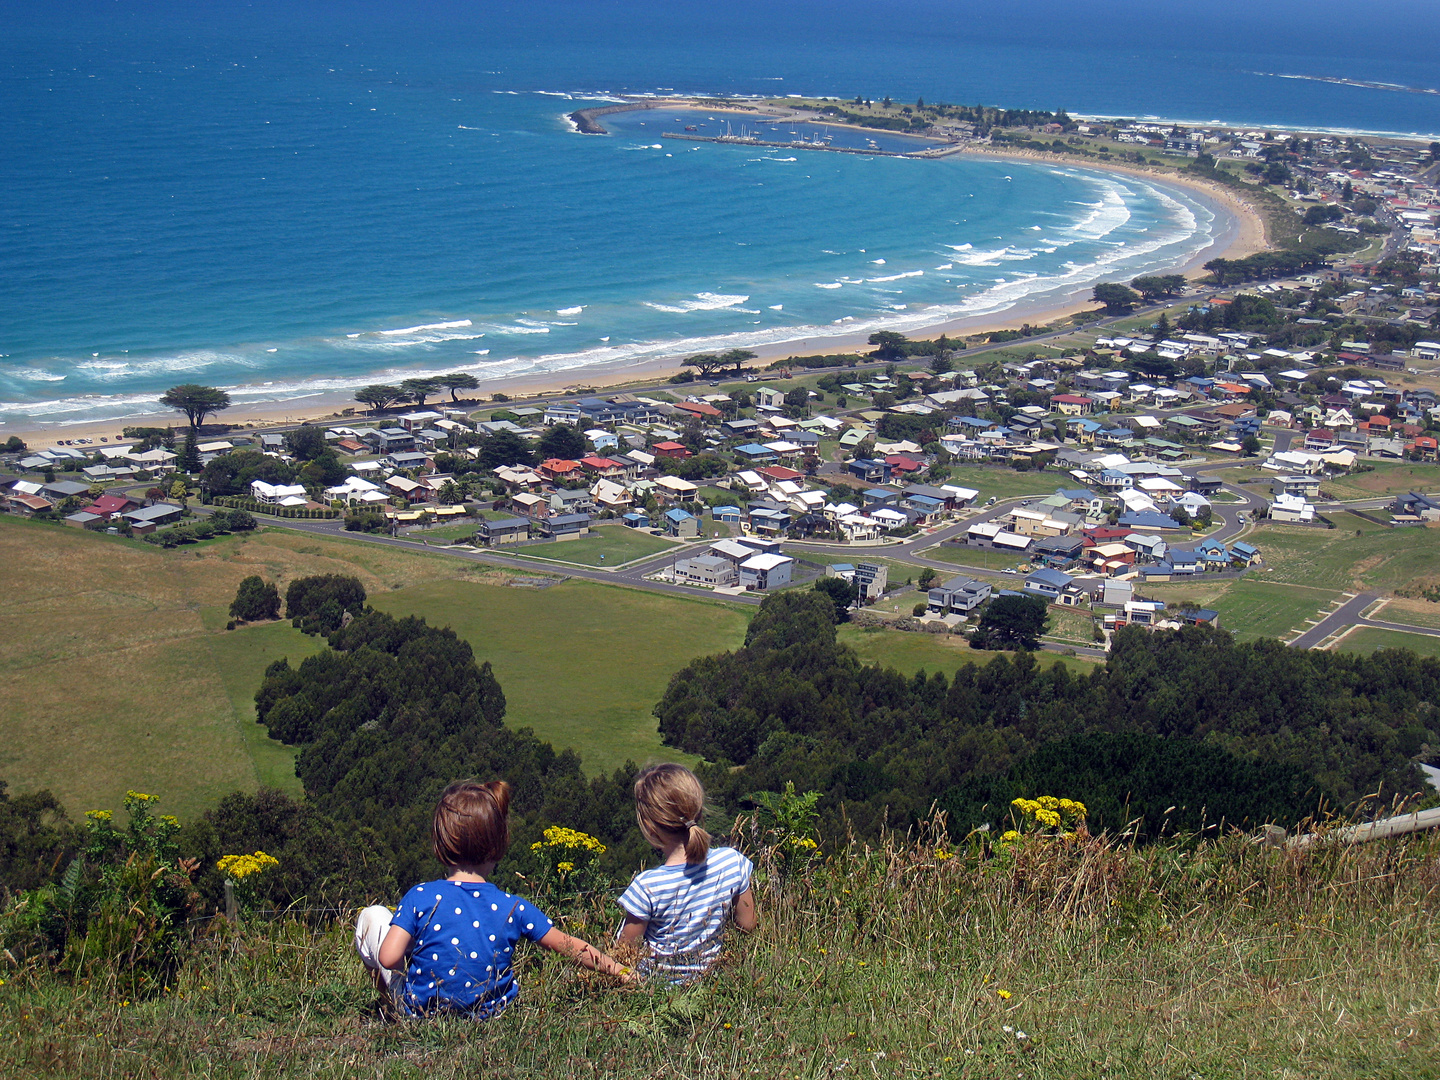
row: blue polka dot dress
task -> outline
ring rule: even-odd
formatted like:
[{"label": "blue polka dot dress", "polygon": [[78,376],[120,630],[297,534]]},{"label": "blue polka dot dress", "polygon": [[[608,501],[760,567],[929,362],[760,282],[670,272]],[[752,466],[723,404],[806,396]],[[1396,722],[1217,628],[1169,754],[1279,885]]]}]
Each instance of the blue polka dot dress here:
[{"label": "blue polka dot dress", "polygon": [[483,1019],[496,1014],[519,994],[511,966],[514,947],[523,938],[538,942],[552,927],[551,921],[527,900],[508,894],[491,883],[454,882],[443,880],[416,885],[403,898],[391,924],[405,930],[413,938],[400,1001],[407,1011],[417,1014],[438,1011],[470,1012]]}]

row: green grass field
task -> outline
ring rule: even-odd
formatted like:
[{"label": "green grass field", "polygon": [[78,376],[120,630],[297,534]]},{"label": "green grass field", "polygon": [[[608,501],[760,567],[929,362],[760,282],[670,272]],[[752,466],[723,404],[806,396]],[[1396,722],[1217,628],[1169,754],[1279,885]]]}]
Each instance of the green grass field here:
[{"label": "green grass field", "polygon": [[1339,595],[1339,591],[1287,585],[1259,578],[1253,574],[1245,578],[1164,583],[1144,586],[1141,591],[1147,596],[1173,603],[1192,601],[1200,606],[1221,612],[1220,626],[1243,641],[1259,637],[1284,638],[1292,629],[1300,629],[1306,619],[1313,618],[1328,608],[1329,603]]},{"label": "green grass field", "polygon": [[1023,496],[1049,496],[1058,488],[1066,486],[1068,479],[1062,473],[1029,471],[1024,473],[1010,468],[997,466],[951,465],[949,476],[943,483],[975,489],[980,492],[975,505],[981,505],[992,496],[1000,500]]},{"label": "green grass field", "polygon": [[1326,497],[1337,500],[1359,500],[1385,495],[1403,494],[1409,491],[1432,493],[1440,491],[1440,463],[1377,462],[1370,471],[1349,474],[1324,481],[1321,490]]},{"label": "green grass field", "polygon": [[1393,598],[1377,608],[1372,608],[1366,615],[1375,619],[1435,629],[1440,629],[1440,603],[1416,598]]},{"label": "green grass field", "polygon": [[1440,637],[1394,631],[1379,628],[1362,626],[1347,634],[1336,646],[1337,650],[1368,655],[1381,648],[1407,649],[1421,656],[1440,657]]},{"label": "green grass field", "polygon": [[733,606],[571,580],[539,591],[445,581],[431,582],[373,597],[375,607],[392,613],[423,615],[433,625],[449,626],[471,643],[478,659],[490,661],[507,699],[507,725],[531,728],[557,748],[573,747],[590,771],[614,769],[627,760],[692,760],[661,746],[653,711],[673,674],[692,658],[740,646],[750,614]]},{"label": "green grass field", "polygon": [[539,591],[504,587],[512,573],[416,551],[273,529],[174,550],[0,516],[0,619],[7,648],[0,655],[0,776],[16,793],[49,787],[74,814],[90,808],[117,808],[127,788],[161,794],[163,811],[191,818],[230,791],[268,784],[297,792],[292,749],[270,740],[253,719],[253,697],[268,663],[285,656],[294,664],[323,645],[280,622],[225,631],[228,605],[241,578],[256,573],[281,585],[306,574],[330,572],[359,575],[377,608],[423,614],[434,624],[453,625],[475,643],[479,659],[492,659],[509,701],[509,722],[534,727],[559,748],[573,744],[593,769],[661,755],[652,710],[672,673],[694,656],[733,647],[742,640],[749,613],[727,606],[574,582]]},{"label": "green grass field", "polygon": [[673,541],[619,525],[610,525],[592,529],[588,535],[575,540],[506,549],[506,556],[518,556],[551,562],[563,562],[594,567],[613,567],[668,550],[683,550]]},{"label": "green grass field", "polygon": [[1248,539],[1260,548],[1266,569],[1254,571],[1253,576],[1292,584],[1339,590],[1366,588],[1387,591],[1406,586],[1440,580],[1440,529],[1424,528],[1391,529],[1348,514],[1335,515],[1336,529],[1326,530],[1263,523]]},{"label": "green grass field", "polygon": [[1007,568],[1017,568],[1031,565],[1025,556],[1016,553],[944,543],[923,551],[923,557],[937,561],[994,570],[998,571]]},{"label": "green grass field", "polygon": [[198,552],[171,551],[8,518],[0,518],[0,559],[3,563],[0,615],[7,647],[0,655],[0,725],[7,734],[0,752],[0,776],[17,792],[49,787],[74,814],[89,808],[116,808],[128,788],[162,795],[164,812],[191,817],[229,791],[271,784],[295,790],[292,751],[270,740],[253,720],[253,696],[266,665],[283,656],[296,660],[314,651],[318,643],[281,623],[224,632],[227,607],[241,576],[264,569],[237,552],[258,546],[254,541],[222,540]]},{"label": "green grass field", "polygon": [[[971,649],[966,638],[960,635],[863,628],[848,624],[839,628],[839,640],[853,648],[863,662],[894,668],[908,675],[922,669],[928,672],[943,671],[948,677],[967,662],[983,666],[998,653]],[[1073,657],[1042,651],[1034,654],[1039,667],[1045,668],[1057,663],[1063,663],[1076,670],[1089,670],[1097,661],[1083,656]]]},{"label": "green grass field", "polygon": [[474,536],[479,526],[473,519],[464,522],[440,526],[422,527],[405,530],[401,535],[409,539],[435,542],[446,541],[468,540]]},{"label": "green grass field", "polygon": [[1051,605],[1048,614],[1048,630],[1045,638],[1064,644],[1093,646],[1095,644],[1093,632],[1095,620],[1088,609],[1080,609],[1058,605]]}]

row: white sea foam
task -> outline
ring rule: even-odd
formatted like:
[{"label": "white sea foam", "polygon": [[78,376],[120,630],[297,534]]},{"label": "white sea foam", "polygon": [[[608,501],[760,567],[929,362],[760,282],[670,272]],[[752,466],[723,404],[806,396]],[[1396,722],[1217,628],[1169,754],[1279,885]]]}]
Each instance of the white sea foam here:
[{"label": "white sea foam", "polygon": [[887,261],[883,258],[878,258],[880,259],[871,260],[871,263],[875,265],[885,265]]},{"label": "white sea foam", "polygon": [[557,310],[556,314],[565,317],[577,316],[585,309],[585,304]]},{"label": "white sea foam", "polygon": [[783,304],[777,304],[775,305],[770,305],[770,310],[777,311],[782,311],[784,306]]},{"label": "white sea foam", "polygon": [[491,324],[486,325],[486,331],[508,335],[525,335],[550,333],[550,326],[521,322],[517,325]]},{"label": "white sea foam", "polygon": [[489,355],[491,350],[487,349],[480,350],[474,350],[472,354],[479,356],[484,356]]},{"label": "white sea foam", "polygon": [[839,289],[843,287],[843,283],[838,281],[831,283],[814,283],[816,287],[829,290]]},{"label": "white sea foam", "polygon": [[67,376],[34,368],[17,368],[2,373],[8,376],[22,381],[36,382],[57,382],[64,381]]},{"label": "white sea foam", "polygon": [[668,313],[682,314],[704,310],[717,310],[737,307],[749,299],[749,295],[733,295],[702,292],[695,294],[696,299],[671,305],[647,301],[641,302],[646,306],[656,310]]},{"label": "white sea foam", "polygon": [[953,269],[953,263],[947,263],[933,268],[937,271],[945,271]]},{"label": "white sea foam", "polygon": [[418,325],[404,328],[381,330],[376,332],[383,335],[407,335],[420,333],[426,331],[471,327],[474,323],[469,319],[464,319],[437,323]]},{"label": "white sea foam", "polygon": [[905,272],[887,276],[865,279],[871,283],[881,283],[890,282],[903,279],[923,276],[924,271],[920,270]]}]

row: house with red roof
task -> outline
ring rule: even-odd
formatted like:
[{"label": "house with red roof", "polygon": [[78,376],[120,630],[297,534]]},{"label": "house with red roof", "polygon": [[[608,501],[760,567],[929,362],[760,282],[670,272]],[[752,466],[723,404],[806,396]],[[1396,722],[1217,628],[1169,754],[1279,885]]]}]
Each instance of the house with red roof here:
[{"label": "house with red roof", "polygon": [[578,461],[566,459],[547,459],[538,466],[537,471],[546,479],[555,480],[581,477],[583,470]]},{"label": "house with red roof", "polygon": [[681,443],[673,441],[667,441],[653,444],[650,451],[658,458],[667,458],[679,460],[683,460],[693,456],[690,450]]},{"label": "house with red roof", "polygon": [[1437,447],[1437,438],[1430,436],[1422,435],[1416,437],[1407,447],[1407,454],[1418,453],[1422,459],[1433,461],[1440,457],[1440,447]]},{"label": "house with red roof", "polygon": [[890,467],[891,476],[919,471],[925,467],[923,462],[907,455],[901,454],[886,455],[884,460]]},{"label": "house with red roof", "polygon": [[773,482],[796,481],[803,480],[805,473],[783,466],[766,466],[753,470],[758,474]]},{"label": "house with red roof", "polygon": [[710,419],[722,419],[724,415],[717,407],[705,402],[693,402],[683,401],[675,403],[674,408],[685,413],[698,417]]},{"label": "house with red roof", "polygon": [[1317,428],[1307,433],[1303,448],[1308,451],[1321,452],[1333,449],[1336,442],[1336,436],[1334,432],[1324,428]]},{"label": "house with red roof", "polygon": [[1094,410],[1094,399],[1084,395],[1064,394],[1051,395],[1050,404],[1052,410],[1068,416],[1088,415]]},{"label": "house with red roof", "polygon": [[626,467],[621,463],[610,458],[591,455],[581,459],[579,463],[585,473],[593,477],[612,480],[624,477],[626,473]]},{"label": "house with red roof", "polygon": [[84,512],[94,514],[108,521],[115,516],[140,507],[142,504],[138,501],[121,494],[105,494],[98,498],[90,505],[84,508]]}]

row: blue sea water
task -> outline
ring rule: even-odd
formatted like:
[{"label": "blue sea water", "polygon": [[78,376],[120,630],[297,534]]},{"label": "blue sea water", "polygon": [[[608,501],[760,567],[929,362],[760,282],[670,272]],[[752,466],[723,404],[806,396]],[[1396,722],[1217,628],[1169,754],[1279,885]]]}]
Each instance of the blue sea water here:
[{"label": "blue sea water", "polygon": [[1181,3],[985,3],[931,0],[775,5],[640,2],[235,4],[77,2],[0,5],[0,386],[0,421],[24,427],[153,413],[156,396],[180,380],[228,386],[239,404],[294,399],[421,371],[473,370],[483,379],[533,372],[612,370],[652,356],[801,339],[808,352],[839,336],[888,325],[903,330],[963,315],[1025,311],[1107,281],[1187,262],[1226,226],[1214,207],[1186,192],[1126,176],[998,159],[915,160],[684,142],[664,137],[683,117],[658,110],[608,116],[609,137],[575,135],[564,113],[624,93],[826,94],[913,97],[1253,125],[1430,134],[1440,130],[1440,96],[1311,81],[1326,76],[1440,88],[1440,25],[1431,2]]}]

